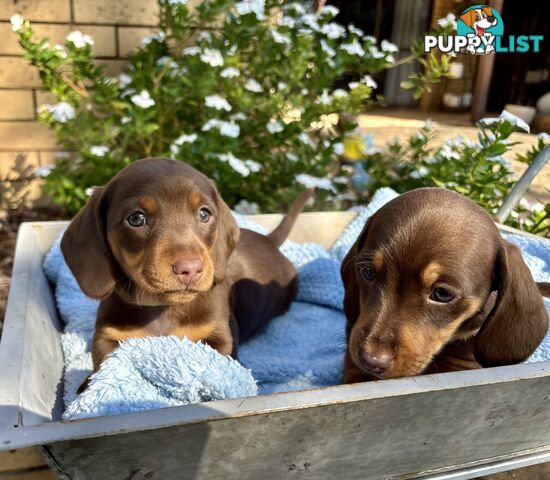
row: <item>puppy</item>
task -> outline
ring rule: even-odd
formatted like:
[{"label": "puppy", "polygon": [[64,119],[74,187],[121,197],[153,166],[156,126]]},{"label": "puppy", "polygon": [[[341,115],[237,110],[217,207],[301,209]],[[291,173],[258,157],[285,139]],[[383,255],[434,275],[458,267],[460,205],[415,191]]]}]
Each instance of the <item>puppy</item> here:
[{"label": "puppy", "polygon": [[278,227],[268,237],[239,228],[229,209],[210,180],[198,171],[180,161],[153,157],[132,163],[115,176],[105,187],[96,189],[87,204],[71,222],[62,239],[61,248],[67,263],[84,293],[100,301],[92,347],[93,367],[97,371],[106,357],[120,342],[132,337],[174,335],[196,341],[203,340],[223,354],[236,356],[238,345],[264,326],[274,317],[286,312],[297,291],[297,275],[293,266],[278,250],[311,192],[303,193]]},{"label": "puppy", "polygon": [[474,8],[469,10],[459,17],[468,27],[473,29],[476,35],[481,36],[485,35],[485,30],[494,26],[498,23],[497,18],[493,15],[491,7],[485,7],[479,6],[479,8]]},{"label": "puppy", "polygon": [[[436,188],[422,188],[403,194],[387,204],[371,217],[343,262],[341,272],[345,288],[344,308],[347,319],[347,350],[345,358],[344,377],[346,383],[519,363],[527,359],[541,342],[548,329],[548,316],[540,293],[517,247],[503,239],[490,216],[472,201],[454,192]],[[541,285],[541,291],[548,291],[548,286]]]}]

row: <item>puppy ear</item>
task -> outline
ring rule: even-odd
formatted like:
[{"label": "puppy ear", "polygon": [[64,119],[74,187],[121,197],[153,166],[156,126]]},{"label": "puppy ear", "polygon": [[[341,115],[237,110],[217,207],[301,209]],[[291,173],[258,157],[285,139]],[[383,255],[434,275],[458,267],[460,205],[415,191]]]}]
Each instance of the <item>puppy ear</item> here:
[{"label": "puppy ear", "polygon": [[466,12],[462,15],[459,18],[469,27],[471,27],[473,24],[473,17],[474,13],[471,9],[470,11]]},{"label": "puppy ear", "polygon": [[474,351],[476,359],[482,366],[487,367],[513,364],[523,362],[529,357],[542,341],[548,329],[548,317],[542,297],[536,284],[533,279],[529,270],[524,262],[519,248],[503,239],[497,254],[494,277],[494,287],[497,291],[497,297],[495,307],[484,323],[474,340]]},{"label": "puppy ear", "polygon": [[61,249],[68,265],[83,292],[89,297],[100,299],[107,297],[114,289],[115,282],[112,270],[115,261],[106,241],[102,215],[102,206],[105,188],[97,188],[81,211],[74,217],[64,234],[61,243]]},{"label": "puppy ear", "polygon": [[222,281],[225,275],[229,258],[238,243],[240,235],[240,230],[235,219],[228,206],[223,200],[217,191],[217,199],[219,214],[217,229],[218,229],[214,249],[212,256],[214,267],[214,278],[216,282]]},{"label": "puppy ear", "polygon": [[360,294],[356,271],[356,259],[359,253],[365,244],[371,219],[369,219],[359,236],[345,257],[341,265],[341,275],[344,285],[345,290],[343,307],[347,320],[347,328],[346,332],[348,339],[352,326],[356,321],[360,313]]}]

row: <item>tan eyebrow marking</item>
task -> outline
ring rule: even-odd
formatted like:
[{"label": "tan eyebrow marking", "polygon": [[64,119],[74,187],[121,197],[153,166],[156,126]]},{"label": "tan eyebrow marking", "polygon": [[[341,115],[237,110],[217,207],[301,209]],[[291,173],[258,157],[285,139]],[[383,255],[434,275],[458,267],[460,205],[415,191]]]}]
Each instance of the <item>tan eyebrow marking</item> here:
[{"label": "tan eyebrow marking", "polygon": [[423,284],[427,287],[431,286],[432,284],[436,282],[442,272],[442,266],[436,262],[430,262],[425,268],[422,272],[421,277]]},{"label": "tan eyebrow marking", "polygon": [[152,214],[156,213],[157,208],[157,204],[156,200],[152,197],[147,195],[148,196],[145,196],[141,197],[139,202],[141,207],[145,209],[147,213]]},{"label": "tan eyebrow marking", "polygon": [[384,255],[382,250],[377,250],[374,255],[373,258],[373,262],[375,267],[377,271],[381,271],[384,261]]}]

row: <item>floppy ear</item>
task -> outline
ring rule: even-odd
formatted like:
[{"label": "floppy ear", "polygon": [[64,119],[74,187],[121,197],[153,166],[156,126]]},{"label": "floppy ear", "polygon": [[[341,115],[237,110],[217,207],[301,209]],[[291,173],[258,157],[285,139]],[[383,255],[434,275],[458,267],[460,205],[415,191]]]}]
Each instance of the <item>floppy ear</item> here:
[{"label": "floppy ear", "polygon": [[471,27],[473,25],[474,21],[474,14],[473,10],[469,10],[471,11],[466,12],[462,15],[459,18],[469,27]]},{"label": "floppy ear", "polygon": [[73,219],[63,236],[61,243],[61,249],[68,265],[83,292],[89,297],[100,299],[107,297],[114,289],[115,281],[112,271],[116,263],[106,241],[102,215],[102,208],[104,188],[97,188],[81,211]]},{"label": "floppy ear", "polygon": [[476,359],[482,366],[487,367],[513,364],[523,362],[529,357],[542,341],[548,329],[548,317],[542,297],[536,284],[533,279],[529,270],[524,262],[519,248],[509,242],[502,240],[496,259],[494,279],[497,296],[495,307],[484,323],[474,340],[474,351]]},{"label": "floppy ear", "polygon": [[364,246],[367,236],[370,223],[370,217],[361,233],[345,257],[341,265],[341,275],[344,285],[345,290],[343,307],[347,320],[347,325],[346,332],[348,340],[350,332],[360,313],[360,294],[356,272],[356,257]]},{"label": "floppy ear", "polygon": [[214,278],[216,282],[222,281],[226,271],[228,260],[235,248],[239,240],[240,234],[240,230],[235,219],[228,206],[223,200],[217,191],[217,200],[219,213],[219,217],[217,227],[218,231],[212,255],[214,266]]}]

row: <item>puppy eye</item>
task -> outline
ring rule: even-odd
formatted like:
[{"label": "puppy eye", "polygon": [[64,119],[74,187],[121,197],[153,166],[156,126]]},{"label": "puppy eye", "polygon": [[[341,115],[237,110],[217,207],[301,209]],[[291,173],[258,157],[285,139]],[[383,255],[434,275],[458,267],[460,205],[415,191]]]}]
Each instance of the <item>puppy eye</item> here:
[{"label": "puppy eye", "polygon": [[198,216],[200,222],[204,223],[208,222],[211,216],[211,212],[206,208],[203,207],[199,209]]},{"label": "puppy eye", "polygon": [[438,287],[433,290],[431,294],[430,299],[439,303],[448,303],[454,299],[455,298],[454,294],[450,292],[450,291],[440,287]]},{"label": "puppy eye", "polygon": [[142,212],[133,212],[127,219],[128,224],[133,227],[142,227],[146,222],[146,217],[144,213]]},{"label": "puppy eye", "polygon": [[366,280],[371,281],[374,279],[375,275],[375,270],[372,266],[368,265],[365,265],[360,267],[360,275]]}]

